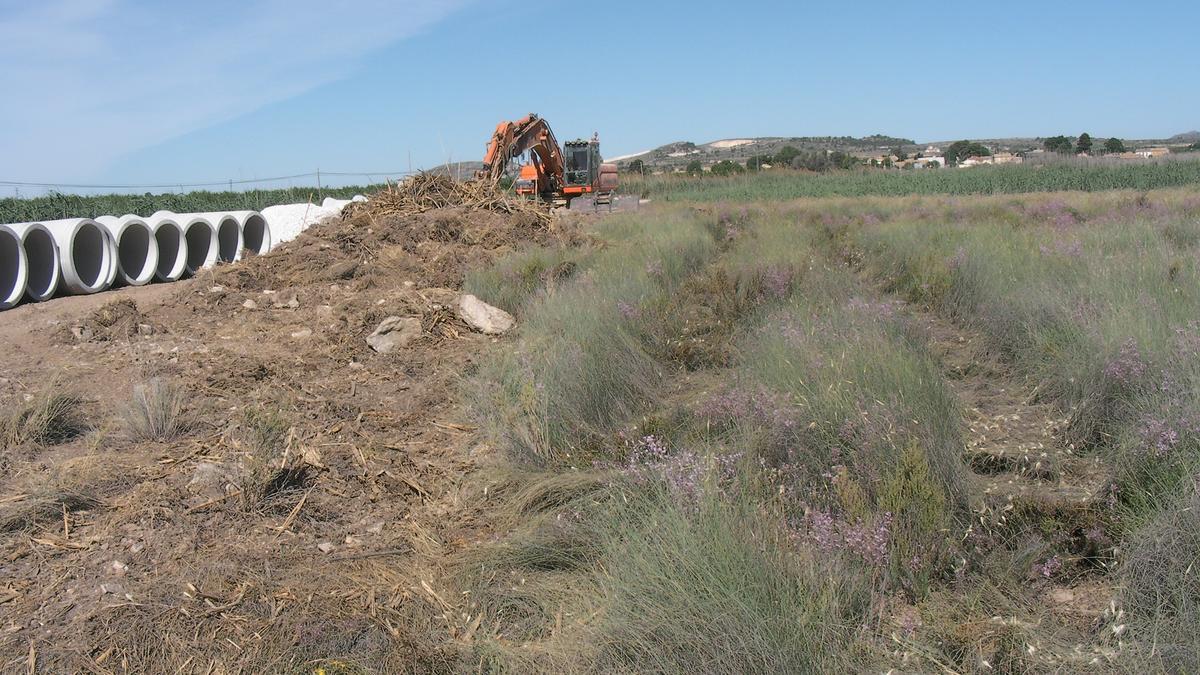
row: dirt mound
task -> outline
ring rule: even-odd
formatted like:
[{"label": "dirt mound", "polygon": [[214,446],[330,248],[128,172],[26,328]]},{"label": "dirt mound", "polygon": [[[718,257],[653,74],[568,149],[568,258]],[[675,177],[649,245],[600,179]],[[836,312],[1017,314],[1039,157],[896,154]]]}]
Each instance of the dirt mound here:
[{"label": "dirt mound", "polygon": [[549,212],[540,205],[515,196],[499,188],[497,184],[487,180],[458,181],[444,175],[421,173],[404,180],[373,196],[369,202],[353,203],[346,208],[349,219],[364,213],[376,216],[395,215],[405,216],[448,207],[459,207],[474,211],[488,211],[510,215],[521,214],[547,227],[554,221]]},{"label": "dirt mound", "polygon": [[341,220],[330,220],[313,227],[269,256],[251,259],[217,272],[216,283],[240,290],[260,290],[273,287],[354,282],[359,287],[398,278],[426,286],[458,288],[466,271],[488,263],[498,255],[528,242],[545,245],[577,243],[581,238],[573,226],[556,220],[551,226],[540,209],[525,208],[507,214],[469,206],[440,208],[417,213],[402,213],[385,201],[349,205]]},{"label": "dirt mound", "polygon": [[94,311],[85,319],[59,331],[57,338],[59,343],[68,344],[74,342],[102,342],[130,338],[140,333],[152,333],[154,329],[152,325],[147,323],[133,300],[125,298],[109,302]]}]

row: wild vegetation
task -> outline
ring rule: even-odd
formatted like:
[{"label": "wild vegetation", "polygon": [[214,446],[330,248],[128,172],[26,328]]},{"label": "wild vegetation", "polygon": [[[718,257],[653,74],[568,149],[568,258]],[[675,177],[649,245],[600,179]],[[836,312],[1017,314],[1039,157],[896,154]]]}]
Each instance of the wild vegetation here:
[{"label": "wild vegetation", "polygon": [[[1185,191],[1020,196],[825,199],[770,205],[677,207],[610,219],[596,229],[599,245],[586,254],[530,248],[469,279],[473,291],[518,313],[523,327],[514,347],[484,365],[469,388],[482,427],[507,451],[509,476],[502,503],[506,535],[466,556],[458,574],[477,627],[475,656],[495,669],[638,671],[743,670],[782,672],[895,667],[1010,672],[1123,670],[1133,664],[1170,671],[1200,667],[1200,645],[1194,634],[1200,603],[1189,567],[1200,553],[1192,532],[1200,456],[1196,332],[1200,195]],[[766,192],[778,184],[768,179],[752,188]]]}]

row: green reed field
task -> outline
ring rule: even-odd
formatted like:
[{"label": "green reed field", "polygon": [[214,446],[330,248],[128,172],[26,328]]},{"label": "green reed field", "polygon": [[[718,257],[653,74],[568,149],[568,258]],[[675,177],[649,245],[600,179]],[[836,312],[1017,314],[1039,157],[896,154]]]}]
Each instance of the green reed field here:
[{"label": "green reed field", "polygon": [[269,206],[313,201],[317,203],[327,197],[347,199],[357,194],[369,194],[383,188],[383,185],[331,188],[304,187],[238,192],[216,192],[204,191],[137,195],[115,194],[87,196],[57,193],[31,198],[17,198],[11,197],[0,199],[0,222],[9,223],[128,214],[148,216],[156,211],[165,210],[183,213],[194,212],[246,210],[260,210]]},{"label": "green reed field", "polygon": [[1065,163],[1042,166],[1020,165],[982,166],[967,169],[933,170],[869,170],[816,174],[787,170],[745,174],[730,177],[666,175],[658,176],[622,176],[623,191],[665,201],[738,202],[775,201],[814,197],[897,196],[928,194],[966,195],[1007,194],[1054,191],[1099,191],[1123,189],[1143,190],[1200,184],[1200,159],[1181,159],[1151,163],[1093,165]]}]

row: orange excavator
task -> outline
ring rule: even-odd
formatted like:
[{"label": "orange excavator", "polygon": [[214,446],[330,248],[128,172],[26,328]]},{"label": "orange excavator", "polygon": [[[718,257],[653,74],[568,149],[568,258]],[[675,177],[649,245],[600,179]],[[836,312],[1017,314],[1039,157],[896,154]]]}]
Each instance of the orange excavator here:
[{"label": "orange excavator", "polygon": [[603,163],[599,151],[599,140],[596,134],[589,140],[573,140],[560,147],[548,122],[532,113],[516,121],[507,121],[499,123],[487,146],[480,177],[498,181],[507,173],[510,161],[529,152],[530,162],[521,165],[514,187],[518,194],[553,204],[570,206],[572,200],[585,195],[591,197],[594,204],[610,204],[617,185],[617,165]]}]

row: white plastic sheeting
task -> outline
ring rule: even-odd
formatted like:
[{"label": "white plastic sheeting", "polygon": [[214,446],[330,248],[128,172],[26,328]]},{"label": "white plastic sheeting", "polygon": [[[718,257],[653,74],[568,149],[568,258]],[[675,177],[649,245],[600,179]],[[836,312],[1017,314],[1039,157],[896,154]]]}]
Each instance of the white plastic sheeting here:
[{"label": "white plastic sheeting", "polygon": [[272,237],[272,248],[282,243],[295,239],[303,231],[326,218],[339,215],[345,206],[354,201],[366,201],[365,197],[358,195],[350,200],[339,200],[327,197],[320,205],[310,203],[283,205],[268,207],[262,210],[262,215],[269,227]]}]

